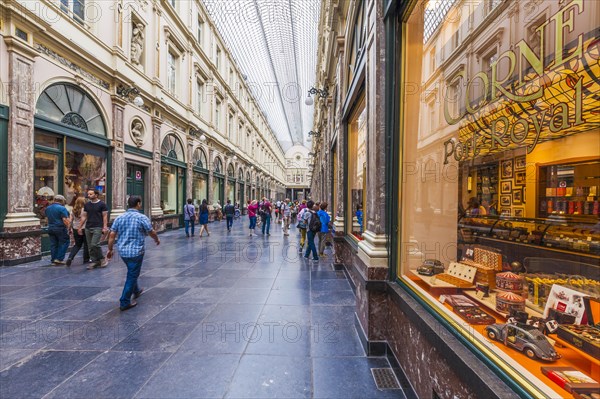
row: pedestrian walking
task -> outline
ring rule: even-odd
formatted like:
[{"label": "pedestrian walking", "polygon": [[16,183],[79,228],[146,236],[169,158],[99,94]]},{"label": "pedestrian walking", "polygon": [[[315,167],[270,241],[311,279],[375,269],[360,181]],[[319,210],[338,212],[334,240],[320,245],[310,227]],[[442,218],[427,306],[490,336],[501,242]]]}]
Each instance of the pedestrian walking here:
[{"label": "pedestrian walking", "polygon": [[300,204],[298,208],[297,223],[298,221],[297,227],[300,232],[300,246],[299,251],[301,254],[306,240],[307,225],[304,219],[304,216],[307,211],[306,199]]},{"label": "pedestrian walking", "polygon": [[320,225],[318,229],[314,227],[317,223],[316,220],[319,220],[319,225],[320,223],[319,217],[316,212],[313,208],[315,205],[313,201],[309,201],[307,204],[307,209],[303,215],[303,219],[307,227],[306,230],[306,235],[307,249],[304,257],[308,259],[312,252],[313,260],[318,261],[319,259],[317,251],[314,240],[316,235],[320,229]]},{"label": "pedestrian walking", "polygon": [[184,207],[184,217],[185,231],[186,237],[190,237],[190,229],[191,231],[191,236],[194,236],[196,216],[195,213],[195,207],[191,198],[187,198],[187,203]]},{"label": "pedestrian walking", "polygon": [[199,220],[200,228],[199,237],[201,238],[204,231],[208,232],[207,233],[207,236],[210,236],[210,233],[208,229],[209,213],[208,202],[205,198],[201,204],[199,210]]},{"label": "pedestrian walking", "polygon": [[272,209],[271,204],[266,198],[263,198],[262,212],[263,210],[262,219],[263,224],[262,227],[262,234],[265,235],[265,231],[267,236],[270,236],[270,227],[272,215],[271,216]]},{"label": "pedestrian walking", "polygon": [[234,205],[231,204],[231,200],[228,199],[226,204],[223,209],[223,212],[226,218],[227,227],[227,231],[230,232],[233,224],[234,214],[235,216],[235,209]]},{"label": "pedestrian walking", "polygon": [[87,200],[83,197],[78,197],[76,200],[70,215],[70,222],[72,229],[73,236],[75,244],[72,248],[66,263],[67,267],[71,265],[74,258],[83,245],[83,263],[85,264],[90,261],[89,251],[85,234],[79,234],[77,230],[85,229],[85,225],[81,224],[83,209]]},{"label": "pedestrian walking", "polygon": [[327,202],[322,202],[320,205],[320,209],[317,213],[319,217],[321,224],[321,230],[318,234],[319,238],[319,256],[321,257],[325,256],[324,251],[327,241],[333,246],[333,236],[331,235],[330,226],[331,219],[330,215],[326,211],[328,205]]},{"label": "pedestrian walking", "polygon": [[[81,218],[81,224],[85,226],[85,235],[87,242],[92,263],[86,268],[90,270],[97,267],[103,268],[107,266],[107,262],[103,255],[100,245],[101,239],[104,234],[108,232],[108,209],[105,203],[99,199],[99,190],[87,190],[88,200],[84,207]],[[79,228],[78,231],[79,234],[83,234],[83,229]]]},{"label": "pedestrian walking", "polygon": [[252,200],[247,207],[248,214],[249,220],[249,236],[253,236],[254,235],[254,231],[256,227],[257,215],[258,208],[257,202],[256,200]]},{"label": "pedestrian walking", "polygon": [[45,209],[45,213],[48,223],[48,233],[50,240],[51,264],[58,265],[65,265],[64,259],[70,242],[70,238],[68,233],[68,229],[70,225],[69,213],[65,207],[66,199],[61,195],[54,195],[54,202]]},{"label": "pedestrian walking", "polygon": [[119,254],[127,267],[127,275],[120,301],[120,310],[123,311],[136,306],[137,302],[131,299],[132,295],[137,299],[145,289],[139,287],[138,282],[138,278],[140,274],[145,250],[145,236],[150,235],[158,246],[161,241],[153,229],[150,219],[141,212],[142,206],[142,201],[140,196],[130,196],[128,200],[128,210],[123,214],[117,217],[112,224],[108,242],[107,260],[113,258],[113,247],[116,240]]},{"label": "pedestrian walking", "polygon": [[289,229],[291,213],[291,204],[289,201],[289,199],[285,199],[285,200],[281,205],[282,224],[283,230],[283,235],[285,236],[289,236]]}]

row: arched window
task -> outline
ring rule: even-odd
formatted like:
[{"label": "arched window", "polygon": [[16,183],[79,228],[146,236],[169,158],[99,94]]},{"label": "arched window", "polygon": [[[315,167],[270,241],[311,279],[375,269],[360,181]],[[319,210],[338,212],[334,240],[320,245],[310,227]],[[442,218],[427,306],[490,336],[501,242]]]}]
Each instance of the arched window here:
[{"label": "arched window", "polygon": [[184,162],[185,160],[183,146],[178,138],[173,134],[168,134],[164,139],[161,146],[161,154],[166,157],[176,160]]},{"label": "arched window", "polygon": [[235,172],[234,168],[232,164],[231,163],[228,167],[227,174],[229,178],[234,179],[235,179]]},{"label": "arched window", "polygon": [[60,123],[93,133],[106,136],[106,126],[99,108],[94,100],[84,91],[78,87],[71,84],[63,83],[59,83],[50,86],[41,94],[37,101],[36,108],[36,114]]},{"label": "arched window", "polygon": [[250,172],[247,172],[246,176],[246,180],[248,183],[249,185],[251,182],[251,176]]},{"label": "arched window", "polygon": [[220,158],[216,157],[214,163],[214,172],[219,173],[223,173],[223,166],[222,162]]},{"label": "arched window", "polygon": [[238,180],[240,181],[244,181],[244,174],[242,169],[240,167],[238,174]]},{"label": "arched window", "polygon": [[192,161],[194,166],[201,168],[207,168],[208,164],[206,154],[200,148],[196,148],[196,149],[193,154],[193,159]]}]

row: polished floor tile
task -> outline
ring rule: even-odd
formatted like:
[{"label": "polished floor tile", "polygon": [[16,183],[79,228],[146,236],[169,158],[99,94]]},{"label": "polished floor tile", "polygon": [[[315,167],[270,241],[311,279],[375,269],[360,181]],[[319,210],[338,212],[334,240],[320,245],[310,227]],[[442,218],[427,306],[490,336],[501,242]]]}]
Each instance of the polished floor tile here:
[{"label": "polished floor tile", "polygon": [[48,266],[46,260],[16,267],[0,268],[0,398],[178,398],[182,399],[231,398],[403,398],[402,391],[377,391],[369,368],[390,366],[384,358],[367,358],[355,328],[356,299],[344,272],[334,270],[329,257],[318,262],[308,262],[297,256],[297,232],[294,227],[289,238],[282,238],[280,226],[272,226],[272,236],[247,237],[246,219],[227,235],[224,223],[211,225],[211,237],[186,239],[181,230],[162,233],[160,247],[148,246],[138,284],[146,289],[135,308],[119,311],[119,301],[126,275],[126,266],[117,258],[105,269],[87,270],[79,263],[70,268]]}]

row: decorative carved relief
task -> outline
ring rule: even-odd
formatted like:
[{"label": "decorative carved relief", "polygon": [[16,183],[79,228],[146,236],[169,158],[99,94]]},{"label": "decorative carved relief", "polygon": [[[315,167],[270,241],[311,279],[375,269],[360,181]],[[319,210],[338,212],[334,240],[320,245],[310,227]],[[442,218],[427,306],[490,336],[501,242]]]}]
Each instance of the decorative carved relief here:
[{"label": "decorative carved relief", "polygon": [[134,118],[130,125],[130,135],[134,143],[139,147],[143,146],[145,139],[145,127],[140,119]]},{"label": "decorative carved relief", "polygon": [[144,49],[145,27],[142,23],[133,23],[132,29],[131,52],[131,62],[135,65],[142,65],[141,60]]}]

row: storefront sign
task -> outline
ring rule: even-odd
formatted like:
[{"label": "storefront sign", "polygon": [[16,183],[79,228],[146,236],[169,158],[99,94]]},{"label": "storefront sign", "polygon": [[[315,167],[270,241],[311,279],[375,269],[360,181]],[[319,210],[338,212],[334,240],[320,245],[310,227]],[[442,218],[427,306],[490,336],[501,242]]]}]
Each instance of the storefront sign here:
[{"label": "storefront sign", "polygon": [[[579,35],[568,44],[564,43],[566,34],[575,28],[574,17],[584,12],[583,0],[574,0],[537,28],[541,43],[538,57],[523,39],[514,46],[515,50],[503,52],[491,66],[490,76],[482,70],[465,83],[465,99],[463,112],[456,116],[450,114],[448,97],[444,102],[444,116],[447,124],[459,126],[459,137],[447,140],[444,144],[444,165],[451,159],[462,161],[486,154],[524,146],[530,154],[539,143],[599,127],[600,119],[598,109],[600,86],[600,38],[597,31]],[[555,45],[553,56],[546,57],[543,38],[553,33]],[[465,71],[460,71],[447,85],[454,85],[466,79]],[[476,101],[469,97],[476,87],[481,87],[482,97]],[[509,71],[504,76],[500,76],[500,69]],[[529,68],[532,72],[523,74]]]}]

